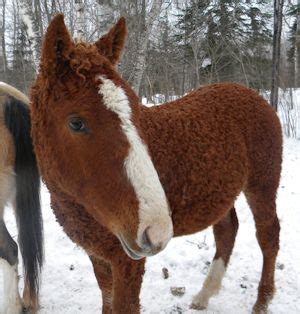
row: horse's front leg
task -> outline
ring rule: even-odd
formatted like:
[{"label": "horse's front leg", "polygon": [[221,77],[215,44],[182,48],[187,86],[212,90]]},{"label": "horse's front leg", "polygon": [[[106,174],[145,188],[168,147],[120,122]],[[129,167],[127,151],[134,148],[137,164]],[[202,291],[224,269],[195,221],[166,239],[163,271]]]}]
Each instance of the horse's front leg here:
[{"label": "horse's front leg", "polygon": [[130,259],[126,256],[117,262],[112,264],[113,286],[113,313],[124,313],[136,314],[140,313],[140,300],[139,298],[142,281],[144,270],[145,259],[138,260],[138,261]]},{"label": "horse's front leg", "polygon": [[93,265],[94,271],[102,296],[102,313],[105,314],[111,314],[112,312],[112,283],[113,283],[111,267],[110,263],[104,261],[104,260],[94,256],[90,256]]}]

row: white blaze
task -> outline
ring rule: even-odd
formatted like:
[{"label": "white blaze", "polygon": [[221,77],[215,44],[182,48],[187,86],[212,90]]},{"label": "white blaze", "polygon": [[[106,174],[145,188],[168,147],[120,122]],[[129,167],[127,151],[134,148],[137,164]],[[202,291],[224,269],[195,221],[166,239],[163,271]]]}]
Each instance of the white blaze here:
[{"label": "white blaze", "polygon": [[104,104],[108,109],[116,113],[121,121],[121,127],[130,145],[129,153],[124,162],[124,166],[128,177],[134,189],[139,202],[139,225],[137,239],[137,243],[141,245],[142,234],[147,227],[151,225],[151,242],[166,244],[172,236],[173,232],[172,222],[169,213],[166,196],[161,184],[157,173],[152,162],[146,146],[142,141],[131,119],[132,114],[130,105],[127,96],[122,88],[115,85],[113,81],[102,76],[97,76],[102,82],[99,86],[99,94],[102,95]]}]

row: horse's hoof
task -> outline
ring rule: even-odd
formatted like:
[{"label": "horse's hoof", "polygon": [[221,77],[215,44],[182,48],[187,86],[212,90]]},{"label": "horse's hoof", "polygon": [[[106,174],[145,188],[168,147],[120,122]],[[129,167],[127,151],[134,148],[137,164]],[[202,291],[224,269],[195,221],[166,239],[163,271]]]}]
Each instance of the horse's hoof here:
[{"label": "horse's hoof", "polygon": [[206,310],[207,308],[207,306],[197,303],[193,303],[190,305],[190,309],[199,310]]},{"label": "horse's hoof", "polygon": [[208,304],[209,300],[206,294],[201,291],[198,294],[193,297],[192,304],[190,306],[191,309],[199,310],[203,310],[207,309]]},{"label": "horse's hoof", "polygon": [[266,305],[259,304],[255,304],[252,311],[252,314],[266,314],[270,313],[268,311],[268,309]]},{"label": "horse's hoof", "polygon": [[34,312],[30,309],[32,308],[23,306],[21,311],[20,314],[34,314]]}]

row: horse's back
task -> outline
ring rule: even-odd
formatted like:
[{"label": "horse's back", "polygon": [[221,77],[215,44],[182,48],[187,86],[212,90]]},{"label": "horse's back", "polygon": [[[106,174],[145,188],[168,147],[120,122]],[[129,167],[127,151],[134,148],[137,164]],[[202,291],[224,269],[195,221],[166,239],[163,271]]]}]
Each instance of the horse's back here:
[{"label": "horse's back", "polygon": [[[3,96],[7,95],[11,96],[24,103],[28,105],[29,104],[29,100],[27,96],[20,91],[14,87],[1,81],[0,82],[0,97]],[[0,101],[1,103],[1,98]]]},{"label": "horse's back", "polygon": [[[180,115],[186,129],[195,122],[200,129],[194,128],[191,133],[197,133],[197,137],[201,142],[205,141],[204,137],[206,137],[210,143],[222,144],[224,147],[229,145],[240,153],[240,158],[246,158],[248,165],[248,181],[252,182],[256,180],[255,176],[259,176],[259,180],[268,181],[271,175],[268,170],[272,171],[274,176],[273,169],[281,166],[282,144],[282,133],[279,119],[273,108],[268,104],[266,100],[255,91],[244,86],[234,83],[221,83],[202,87],[179,100],[164,105],[170,115]],[[236,140],[236,146],[232,146]]]},{"label": "horse's back", "polygon": [[229,120],[231,125],[235,127],[236,131],[242,135],[245,146],[248,166],[247,171],[247,182],[245,188],[252,188],[258,185],[260,189],[262,185],[273,190],[277,189],[280,177],[282,157],[282,133],[280,121],[275,111],[266,100],[255,91],[238,84],[227,83],[223,84],[217,84],[200,89],[197,97],[204,95],[209,99],[213,99],[214,95],[217,101],[214,101],[216,108],[221,108],[221,114],[224,118]]}]

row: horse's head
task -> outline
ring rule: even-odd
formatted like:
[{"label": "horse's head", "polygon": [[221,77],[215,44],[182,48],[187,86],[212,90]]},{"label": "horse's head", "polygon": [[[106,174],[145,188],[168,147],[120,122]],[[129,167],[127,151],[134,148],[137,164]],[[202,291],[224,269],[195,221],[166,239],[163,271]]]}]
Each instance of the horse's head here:
[{"label": "horse's head", "polygon": [[83,206],[98,222],[105,226],[118,237],[128,255],[136,259],[155,254],[165,247],[172,236],[173,229],[166,197],[148,151],[139,123],[139,100],[133,91],[118,74],[114,66],[118,61],[125,42],[126,32],[125,20],[121,19],[109,32],[94,44],[79,42],[73,42],[65,26],[62,15],[57,15],[49,26],[43,42],[40,69],[37,79],[32,89],[32,134],[41,172],[50,190],[70,197],[72,201]]}]

